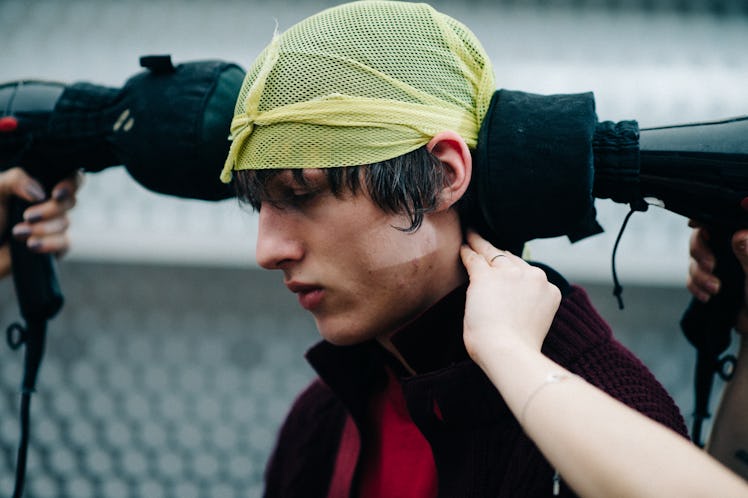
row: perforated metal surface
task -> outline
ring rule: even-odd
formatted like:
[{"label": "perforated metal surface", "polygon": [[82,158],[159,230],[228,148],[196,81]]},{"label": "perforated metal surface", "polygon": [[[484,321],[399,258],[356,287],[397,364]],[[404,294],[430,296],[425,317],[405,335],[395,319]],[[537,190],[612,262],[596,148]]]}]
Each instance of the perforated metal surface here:
[{"label": "perforated metal surface", "polygon": [[[232,497],[259,496],[262,473],[278,427],[292,400],[312,375],[302,358],[304,349],[318,338],[312,322],[296,308],[293,298],[269,272],[88,265],[62,266],[61,280],[68,304],[50,324],[46,357],[40,371],[37,393],[32,397],[32,422],[26,497]],[[0,494],[10,493],[18,439],[18,410],[22,355],[3,346],[0,350]],[[4,327],[18,317],[9,281],[1,284],[0,324]]]},{"label": "perforated metal surface", "polygon": [[[293,398],[313,375],[302,354],[318,337],[313,323],[273,273],[257,270],[67,263],[60,266],[61,282],[68,303],[50,324],[46,357],[42,366],[31,410],[32,425],[26,498],[147,497],[259,497],[263,471],[278,428]],[[678,330],[678,319],[689,298],[685,289],[628,287],[624,292],[627,309],[617,310],[609,285],[588,287],[593,299],[620,339],[638,354],[673,395],[687,419],[692,410],[693,351]],[[18,436],[18,404],[22,354],[0,344],[0,495],[11,494]],[[0,326],[4,328],[18,317],[11,284],[4,280],[0,285]]]}]

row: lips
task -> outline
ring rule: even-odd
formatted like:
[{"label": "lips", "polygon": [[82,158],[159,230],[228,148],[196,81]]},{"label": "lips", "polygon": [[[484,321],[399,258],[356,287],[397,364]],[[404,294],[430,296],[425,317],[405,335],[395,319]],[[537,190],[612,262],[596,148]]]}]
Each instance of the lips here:
[{"label": "lips", "polygon": [[285,284],[291,292],[296,293],[301,306],[308,311],[312,311],[319,306],[324,295],[324,291],[322,287],[314,285],[294,282],[289,282]]}]

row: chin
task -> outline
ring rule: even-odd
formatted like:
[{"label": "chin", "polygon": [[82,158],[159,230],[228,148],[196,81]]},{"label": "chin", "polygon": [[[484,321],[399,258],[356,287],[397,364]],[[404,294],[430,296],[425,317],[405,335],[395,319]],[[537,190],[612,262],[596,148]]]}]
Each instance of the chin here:
[{"label": "chin", "polygon": [[375,337],[377,332],[363,330],[356,328],[353,324],[341,325],[335,325],[318,320],[316,321],[318,332],[325,341],[337,346],[350,346],[362,343]]},{"label": "chin", "polygon": [[361,337],[354,334],[346,333],[342,334],[330,333],[320,331],[320,334],[324,340],[334,345],[339,346],[350,346],[358,344],[367,340]]}]

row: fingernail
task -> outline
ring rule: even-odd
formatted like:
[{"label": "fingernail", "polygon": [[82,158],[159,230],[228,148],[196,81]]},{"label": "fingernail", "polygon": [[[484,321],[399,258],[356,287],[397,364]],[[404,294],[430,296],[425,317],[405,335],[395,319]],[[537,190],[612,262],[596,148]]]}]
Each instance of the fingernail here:
[{"label": "fingernail", "polygon": [[36,212],[32,211],[31,212],[27,211],[28,212],[24,213],[24,217],[25,221],[32,223],[39,221],[43,218],[42,217],[41,213]]},{"label": "fingernail", "polygon": [[718,293],[720,285],[719,281],[715,280],[710,280],[707,282],[707,286],[710,292],[714,293]]},{"label": "fingernail", "polygon": [[69,188],[65,187],[60,187],[62,188],[57,189],[53,194],[54,199],[57,201],[62,201],[66,199],[70,196],[71,193]]},{"label": "fingernail", "polygon": [[34,250],[40,249],[42,245],[41,241],[37,239],[30,239],[27,241],[27,245],[29,249]]},{"label": "fingernail", "polygon": [[31,231],[31,228],[25,225],[17,225],[13,227],[12,232],[14,236],[25,236],[30,235]]},{"label": "fingernail", "polygon": [[40,201],[45,199],[46,195],[42,187],[38,183],[34,182],[30,182],[25,185],[24,190],[36,201]]}]

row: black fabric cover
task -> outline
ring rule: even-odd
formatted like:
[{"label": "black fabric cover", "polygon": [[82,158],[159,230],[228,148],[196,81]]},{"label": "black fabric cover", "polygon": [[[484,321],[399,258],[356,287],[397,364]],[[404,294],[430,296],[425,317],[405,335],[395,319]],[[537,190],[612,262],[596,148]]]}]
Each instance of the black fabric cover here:
[{"label": "black fabric cover", "polygon": [[109,138],[118,157],[122,158],[130,174],[136,181],[154,191],[184,197],[210,200],[227,198],[232,195],[232,190],[218,179],[230,146],[228,138],[236,99],[245,73],[238,66],[218,61],[206,61],[178,65],[172,71],[158,70],[146,71],[130,79],[122,90],[135,123],[129,131],[120,130]]},{"label": "black fabric cover", "polygon": [[217,60],[191,62],[173,66],[169,56],[148,56],[140,60],[147,70],[135,75],[120,89],[85,82],[68,85],[30,81],[19,81],[0,85],[0,116],[15,116],[19,124],[15,131],[0,133],[0,169],[20,165],[49,186],[78,168],[93,172],[123,164],[131,176],[143,186],[155,192],[187,198],[217,200],[232,197],[233,191],[218,179],[230,146],[228,138],[236,99],[245,73],[238,65]]},{"label": "black fabric cover", "polygon": [[592,193],[594,172],[592,142],[597,121],[594,106],[594,99],[591,93],[546,96],[510,90],[498,90],[494,95],[480,131],[472,190],[478,207],[471,213],[479,219],[470,220],[494,244],[510,250],[517,250],[528,240],[566,235],[573,241],[601,232],[603,228],[597,223]]}]

